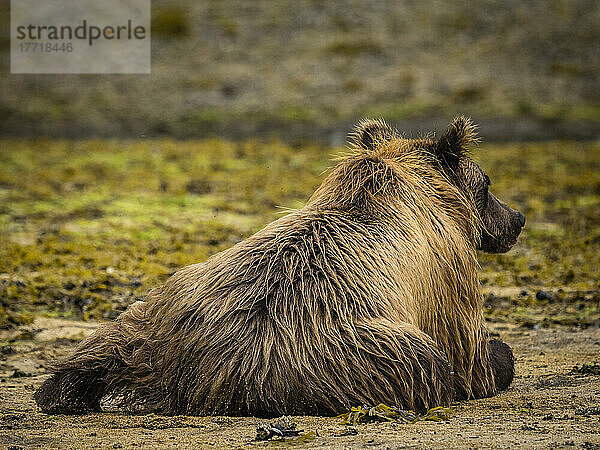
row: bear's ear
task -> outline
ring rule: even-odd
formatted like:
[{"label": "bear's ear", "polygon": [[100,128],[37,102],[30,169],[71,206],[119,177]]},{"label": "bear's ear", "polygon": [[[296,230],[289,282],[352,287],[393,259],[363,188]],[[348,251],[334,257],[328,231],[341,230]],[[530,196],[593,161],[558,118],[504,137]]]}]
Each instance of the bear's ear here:
[{"label": "bear's ear", "polygon": [[397,131],[391,127],[382,119],[364,119],[356,125],[353,131],[350,135],[350,139],[357,147],[373,151],[379,143],[389,141],[394,137],[398,137],[399,135]]},{"label": "bear's ear", "polygon": [[435,145],[435,153],[442,167],[453,170],[457,169],[460,158],[464,156],[468,150],[470,146],[479,142],[476,132],[476,126],[470,118],[461,116],[454,119],[444,134]]}]

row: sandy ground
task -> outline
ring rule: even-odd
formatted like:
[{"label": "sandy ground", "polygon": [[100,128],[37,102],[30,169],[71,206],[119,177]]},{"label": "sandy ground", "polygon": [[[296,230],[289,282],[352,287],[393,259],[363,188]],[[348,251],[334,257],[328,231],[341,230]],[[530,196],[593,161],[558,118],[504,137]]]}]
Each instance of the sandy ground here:
[{"label": "sandy ground", "polygon": [[338,418],[294,417],[299,429],[316,432],[315,438],[291,438],[284,442],[255,442],[256,426],[266,421],[255,418],[206,417],[141,415],[136,416],[110,413],[75,416],[46,415],[39,412],[32,398],[33,391],[45,378],[45,366],[52,360],[65,354],[83,337],[93,331],[95,323],[39,318],[33,324],[0,333],[0,447],[5,448],[237,448],[292,446],[331,448],[553,448],[558,447],[600,449],[600,375],[580,373],[572,370],[576,365],[589,364],[600,359],[600,329],[573,330],[565,327],[531,330],[507,323],[493,323],[493,331],[497,332],[513,347],[517,359],[516,378],[509,391],[493,398],[454,404],[452,418],[445,422],[418,422],[413,424],[381,423],[358,425],[358,435],[343,435],[347,430]]}]

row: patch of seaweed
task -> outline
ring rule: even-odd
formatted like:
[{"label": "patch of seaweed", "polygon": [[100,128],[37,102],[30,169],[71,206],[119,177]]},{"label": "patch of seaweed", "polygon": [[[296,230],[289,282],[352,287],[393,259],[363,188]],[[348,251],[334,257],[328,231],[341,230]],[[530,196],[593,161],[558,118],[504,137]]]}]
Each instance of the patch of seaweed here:
[{"label": "patch of seaweed", "polygon": [[350,408],[352,409],[336,417],[342,418],[342,424],[354,427],[359,424],[375,422],[385,422],[414,423],[418,421],[442,421],[449,420],[452,413],[451,408],[439,406],[428,410],[426,414],[420,415],[411,410],[405,410],[392,406],[391,407],[381,403],[376,406],[370,407],[365,405]]}]

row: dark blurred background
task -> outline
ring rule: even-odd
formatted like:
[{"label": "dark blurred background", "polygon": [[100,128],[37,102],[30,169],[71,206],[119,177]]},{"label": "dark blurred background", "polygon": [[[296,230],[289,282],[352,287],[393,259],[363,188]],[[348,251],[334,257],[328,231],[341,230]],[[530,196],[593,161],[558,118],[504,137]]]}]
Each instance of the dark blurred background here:
[{"label": "dark blurred background", "polygon": [[413,0],[395,1],[373,0],[258,0],[243,2],[228,0],[152,1],[152,75],[8,75],[8,1],[2,2],[3,32],[0,42],[4,69],[0,84],[0,133],[5,136],[100,137],[129,137],[150,136],[201,137],[213,135],[237,139],[249,137],[276,136],[288,142],[318,141],[327,144],[341,144],[350,125],[363,116],[383,116],[408,133],[441,128],[455,114],[468,114],[481,124],[481,130],[488,140],[538,140],[560,138],[597,139],[600,116],[600,2],[593,0],[481,0],[469,1]]}]

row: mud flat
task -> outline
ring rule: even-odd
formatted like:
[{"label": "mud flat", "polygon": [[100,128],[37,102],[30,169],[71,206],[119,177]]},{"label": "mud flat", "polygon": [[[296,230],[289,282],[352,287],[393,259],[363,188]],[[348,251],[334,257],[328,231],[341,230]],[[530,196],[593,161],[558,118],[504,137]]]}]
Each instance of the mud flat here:
[{"label": "mud flat", "polygon": [[422,448],[427,447],[470,448],[552,448],[563,447],[593,449],[600,448],[600,368],[597,363],[600,355],[600,328],[592,327],[583,330],[564,326],[533,329],[507,322],[493,324],[492,331],[497,332],[513,347],[517,360],[515,381],[508,391],[493,398],[453,404],[453,416],[446,422],[386,423],[360,424],[357,428],[358,434],[350,435],[340,419],[302,416],[292,418],[305,433],[316,431],[314,438],[303,439],[291,438],[281,442],[254,442],[257,426],[264,423],[264,419],[249,417],[211,417],[140,415],[108,413],[79,416],[45,415],[38,410],[32,397],[34,391],[46,377],[46,368],[51,361],[68,353],[80,339],[93,331],[97,323],[47,318],[38,318],[31,324],[0,332],[0,445],[4,448],[247,448],[302,446],[308,448]]}]

